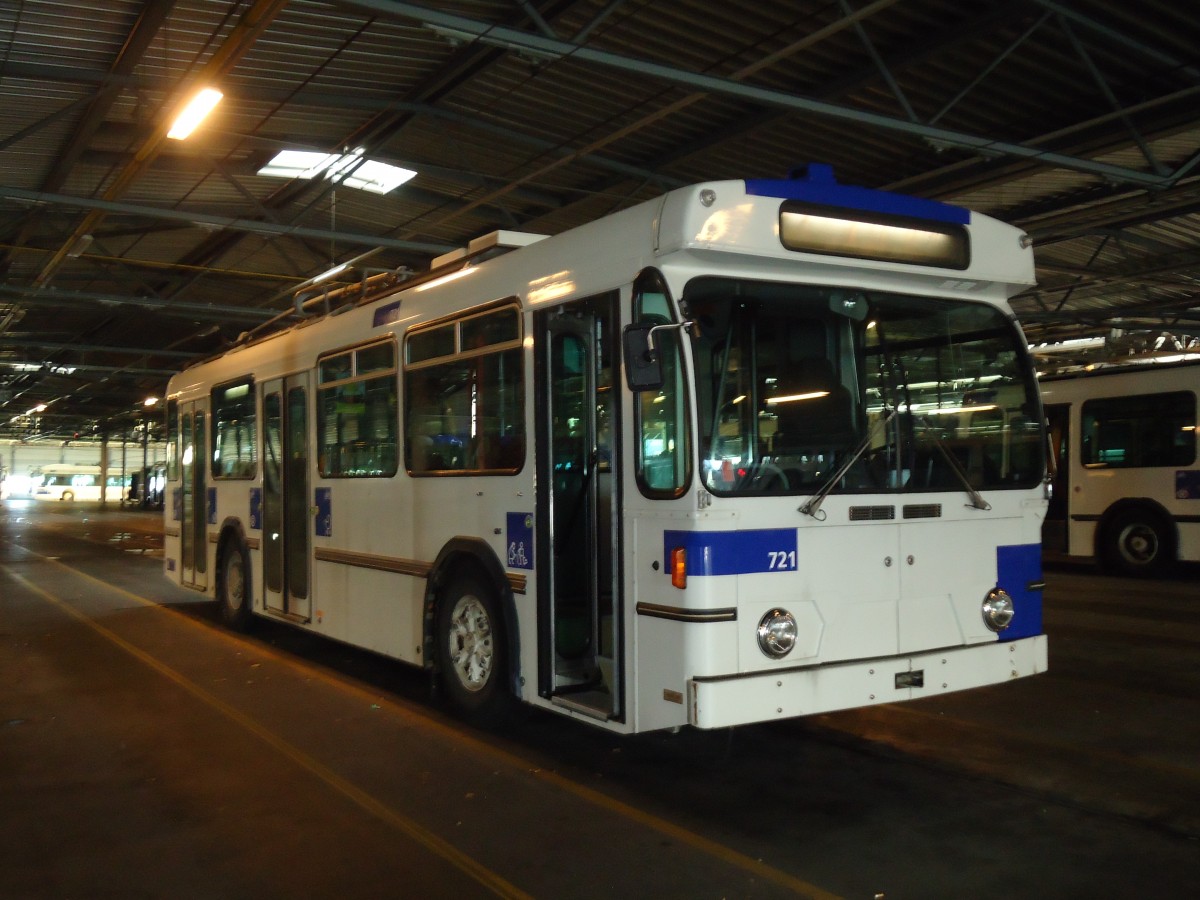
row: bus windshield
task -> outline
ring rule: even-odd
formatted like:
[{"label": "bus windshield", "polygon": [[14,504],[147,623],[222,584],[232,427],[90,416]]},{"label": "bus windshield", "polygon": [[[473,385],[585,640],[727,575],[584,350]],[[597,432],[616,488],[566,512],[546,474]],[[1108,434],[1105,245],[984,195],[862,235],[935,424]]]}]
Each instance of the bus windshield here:
[{"label": "bus windshield", "polygon": [[980,504],[977,491],[1036,485],[1043,473],[1039,399],[1020,333],[1003,312],[987,304],[880,292],[709,277],[692,280],[684,296],[685,314],[695,323],[692,330],[703,477],[708,490],[723,495],[941,491],[966,491]]}]

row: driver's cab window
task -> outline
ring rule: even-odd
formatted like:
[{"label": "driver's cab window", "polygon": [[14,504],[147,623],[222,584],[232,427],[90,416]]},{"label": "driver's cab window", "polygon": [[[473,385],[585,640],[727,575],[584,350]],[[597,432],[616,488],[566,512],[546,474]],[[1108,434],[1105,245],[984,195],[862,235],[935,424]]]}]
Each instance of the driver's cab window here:
[{"label": "driver's cab window", "polygon": [[[691,476],[690,434],[687,421],[686,387],[680,351],[680,333],[678,329],[665,329],[654,333],[653,345],[661,360],[663,383],[659,389],[642,391],[635,395],[636,462],[638,482],[643,493],[656,497],[677,497],[685,491]],[[633,302],[633,319],[635,323],[666,324],[675,322],[667,289],[657,272],[644,273],[635,286]]]}]

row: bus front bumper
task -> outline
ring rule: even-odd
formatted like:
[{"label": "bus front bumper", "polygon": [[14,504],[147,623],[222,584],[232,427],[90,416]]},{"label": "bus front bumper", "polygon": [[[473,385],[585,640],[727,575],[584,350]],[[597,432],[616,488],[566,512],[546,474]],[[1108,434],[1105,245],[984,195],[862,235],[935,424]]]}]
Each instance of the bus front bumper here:
[{"label": "bus front bumper", "polygon": [[693,679],[689,684],[689,723],[700,728],[717,728],[896,702],[991,685],[1042,672],[1047,670],[1048,644],[1045,634],[1029,638],[868,660],[705,679]]}]

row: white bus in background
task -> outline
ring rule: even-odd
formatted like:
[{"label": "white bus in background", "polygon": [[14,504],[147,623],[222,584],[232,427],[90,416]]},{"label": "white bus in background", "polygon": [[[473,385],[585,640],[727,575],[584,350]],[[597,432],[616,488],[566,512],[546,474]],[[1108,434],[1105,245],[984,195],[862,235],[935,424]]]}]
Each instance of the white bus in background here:
[{"label": "white bus in background", "polygon": [[[31,498],[64,501],[98,501],[102,500],[102,484],[100,465],[52,464],[35,469],[31,476],[30,493]],[[119,501],[129,486],[129,478],[122,479],[119,473],[115,474],[110,471],[106,479],[106,500]]]},{"label": "white bus in background", "polygon": [[812,166],[804,178],[712,182],[679,190],[552,238],[505,233],[438,260],[428,275],[372,295],[369,282],[297,306],[322,305],[322,314],[244,342],[175,376],[169,384],[165,575],[218,599],[225,619],[237,627],[264,616],[427,668],[460,714],[484,722],[497,720],[514,699],[626,733],[688,725],[713,728],[914,698],[1011,680],[1045,670],[1048,649],[1041,625],[1040,529],[1045,507],[1043,422],[1034,371],[1006,298],[1032,283],[1032,251],[1019,230],[955,206],[837,184],[828,168]]},{"label": "white bus in background", "polygon": [[1160,575],[1176,561],[1200,561],[1200,465],[1197,461],[1197,393],[1200,389],[1200,361],[1171,364],[1142,364],[1102,367],[1085,373],[1042,377],[1041,385],[1055,465],[1053,492],[1044,529],[1045,550],[1080,557],[1095,557],[1108,571],[1130,575]]}]

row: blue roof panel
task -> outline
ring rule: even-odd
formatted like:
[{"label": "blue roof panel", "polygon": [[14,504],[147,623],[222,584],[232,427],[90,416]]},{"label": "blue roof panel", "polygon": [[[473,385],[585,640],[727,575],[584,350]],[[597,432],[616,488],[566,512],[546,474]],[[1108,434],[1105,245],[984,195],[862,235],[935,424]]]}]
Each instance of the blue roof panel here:
[{"label": "blue roof panel", "polygon": [[786,179],[746,179],[745,184],[747,194],[807,202],[831,207],[887,214],[950,224],[967,225],[970,220],[970,211],[964,208],[926,199],[856,186],[840,184],[835,180],[831,165],[813,163]]}]

